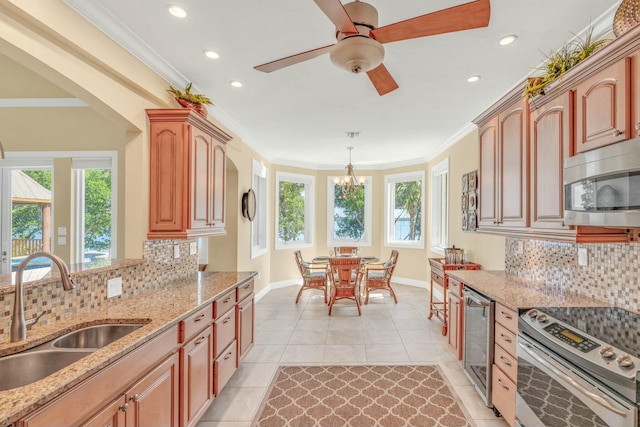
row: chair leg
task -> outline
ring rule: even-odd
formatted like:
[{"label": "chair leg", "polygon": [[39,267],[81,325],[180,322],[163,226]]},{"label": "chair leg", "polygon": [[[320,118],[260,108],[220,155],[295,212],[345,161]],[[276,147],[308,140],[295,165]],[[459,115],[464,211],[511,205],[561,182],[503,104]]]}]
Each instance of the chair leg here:
[{"label": "chair leg", "polygon": [[365,291],[364,289],[365,295],[365,305],[368,305],[369,299],[369,290],[368,286],[365,285]]},{"label": "chair leg", "polygon": [[299,292],[298,292],[295,303],[297,304],[298,303],[302,293],[305,289],[305,287],[306,286],[302,285]]},{"label": "chair leg", "polygon": [[359,316],[361,316],[361,309],[359,299],[357,295],[356,294],[355,300],[357,307]]},{"label": "chair leg", "polygon": [[392,286],[389,286],[389,290],[395,302],[396,305],[397,303],[397,299],[396,295],[394,291],[391,287]]}]

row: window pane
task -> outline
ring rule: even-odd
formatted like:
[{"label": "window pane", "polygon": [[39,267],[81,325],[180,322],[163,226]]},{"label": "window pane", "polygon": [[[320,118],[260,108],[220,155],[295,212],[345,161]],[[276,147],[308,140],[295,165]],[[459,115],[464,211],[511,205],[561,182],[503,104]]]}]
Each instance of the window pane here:
[{"label": "window pane", "polygon": [[83,258],[85,262],[101,258],[109,258],[111,249],[112,204],[111,169],[86,169],[84,172],[84,181],[85,185],[84,192],[85,199],[84,208],[84,247]]},{"label": "window pane", "polygon": [[416,241],[421,239],[422,195],[422,188],[421,181],[407,181],[395,183],[394,189],[395,200],[394,209],[394,240]]},{"label": "window pane", "polygon": [[365,184],[359,185],[352,194],[343,194],[341,185],[335,183],[334,188],[334,227],[333,240],[363,240],[366,238],[365,215]]},{"label": "window pane", "polygon": [[305,241],[305,183],[280,181],[279,186],[278,239],[283,242]]}]

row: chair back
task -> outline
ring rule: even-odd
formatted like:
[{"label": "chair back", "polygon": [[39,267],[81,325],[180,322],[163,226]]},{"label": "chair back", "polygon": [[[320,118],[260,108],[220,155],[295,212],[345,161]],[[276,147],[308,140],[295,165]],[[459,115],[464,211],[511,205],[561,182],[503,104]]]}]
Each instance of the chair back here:
[{"label": "chair back", "polygon": [[303,259],[302,260],[301,251],[297,249],[294,253],[295,259],[301,275],[304,276],[306,272],[307,268]]},{"label": "chair back", "polygon": [[352,254],[357,251],[357,247],[353,246],[343,246],[341,247],[335,247],[335,254],[338,255],[347,255]]},{"label": "chair back", "polygon": [[351,257],[347,258],[329,258],[330,276],[333,283],[336,287],[354,287],[358,282],[360,271],[361,259],[356,257]]},{"label": "chair back", "polygon": [[389,259],[391,262],[392,267],[393,267],[390,272],[392,274],[394,270],[397,263],[398,255],[399,257],[399,252],[396,250],[392,250],[391,255]]}]

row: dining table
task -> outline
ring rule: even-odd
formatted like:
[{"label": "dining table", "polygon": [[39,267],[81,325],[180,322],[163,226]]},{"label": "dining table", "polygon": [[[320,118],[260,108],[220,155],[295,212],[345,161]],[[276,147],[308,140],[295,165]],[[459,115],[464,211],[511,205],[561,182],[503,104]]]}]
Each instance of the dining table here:
[{"label": "dining table", "polygon": [[[364,255],[360,256],[356,256],[349,254],[345,255],[338,255],[333,257],[337,258],[344,258],[357,257],[361,258],[361,263],[363,264],[375,262],[379,262],[379,258],[375,256],[366,256]],[[314,258],[313,257],[312,262],[318,264],[329,264],[329,259],[332,258],[331,256],[318,256]]]}]

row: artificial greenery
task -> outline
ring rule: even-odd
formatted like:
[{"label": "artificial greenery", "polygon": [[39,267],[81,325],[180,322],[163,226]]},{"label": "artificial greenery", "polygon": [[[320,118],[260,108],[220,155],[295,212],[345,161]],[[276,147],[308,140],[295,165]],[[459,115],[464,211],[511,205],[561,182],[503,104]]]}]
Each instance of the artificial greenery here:
[{"label": "artificial greenery", "polygon": [[600,49],[606,42],[606,40],[593,41],[592,34],[592,28],[586,34],[584,39],[577,38],[574,40],[565,44],[557,51],[545,55],[545,64],[537,69],[541,72],[540,76],[528,78],[524,91],[524,95],[528,100],[539,95],[544,95],[544,91],[547,86],[561,76],[567,71]]},{"label": "artificial greenery", "polygon": [[213,105],[212,101],[206,96],[202,94],[196,94],[191,92],[192,84],[190,81],[183,91],[172,86],[166,91],[170,93],[176,98],[179,99],[183,99],[190,102],[194,104],[207,105]]}]

